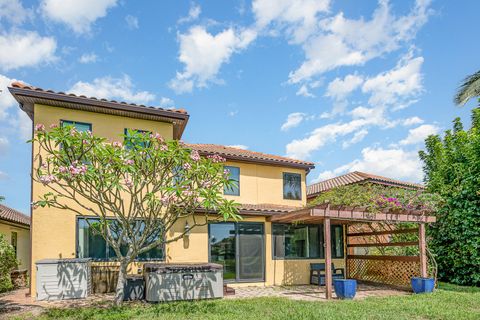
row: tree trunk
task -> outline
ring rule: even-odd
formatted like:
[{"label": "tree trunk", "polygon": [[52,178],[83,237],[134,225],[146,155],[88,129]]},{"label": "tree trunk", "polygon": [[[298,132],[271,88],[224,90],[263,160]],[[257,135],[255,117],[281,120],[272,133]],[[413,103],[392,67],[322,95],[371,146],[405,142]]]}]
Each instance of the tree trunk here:
[{"label": "tree trunk", "polygon": [[120,260],[120,265],[118,279],[116,288],[115,299],[114,301],[115,305],[119,306],[123,303],[124,295],[124,288],[126,281],[127,272],[127,268],[129,263],[129,259],[125,258],[124,258]]}]

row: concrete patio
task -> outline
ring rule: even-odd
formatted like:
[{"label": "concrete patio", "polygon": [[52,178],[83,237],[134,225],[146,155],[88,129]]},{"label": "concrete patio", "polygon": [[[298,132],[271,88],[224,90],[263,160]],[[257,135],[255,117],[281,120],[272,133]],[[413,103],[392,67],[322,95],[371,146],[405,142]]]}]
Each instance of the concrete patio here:
[{"label": "concrete patio", "polygon": [[[225,299],[239,299],[265,297],[281,297],[295,300],[316,301],[327,301],[325,297],[325,286],[307,285],[302,285],[298,286],[278,286],[256,287],[239,287],[235,288],[235,295],[231,295],[225,296]],[[367,297],[382,297],[396,295],[407,295],[411,292],[384,285],[376,284],[358,283],[357,291],[355,299],[363,299]],[[336,298],[335,292],[332,297]]]}]

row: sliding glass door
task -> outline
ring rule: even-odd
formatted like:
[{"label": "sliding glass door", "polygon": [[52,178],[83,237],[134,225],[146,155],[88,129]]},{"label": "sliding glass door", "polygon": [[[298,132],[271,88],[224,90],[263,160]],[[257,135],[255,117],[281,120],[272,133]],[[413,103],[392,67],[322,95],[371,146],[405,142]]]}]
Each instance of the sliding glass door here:
[{"label": "sliding glass door", "polygon": [[236,240],[235,223],[217,223],[215,224],[209,224],[210,252],[210,260],[211,262],[220,264],[224,266],[224,280],[236,280]]},{"label": "sliding glass door", "polygon": [[224,265],[224,281],[264,281],[265,257],[264,226],[262,223],[251,223],[245,222],[243,223],[213,223],[209,224],[209,242],[210,262]]}]

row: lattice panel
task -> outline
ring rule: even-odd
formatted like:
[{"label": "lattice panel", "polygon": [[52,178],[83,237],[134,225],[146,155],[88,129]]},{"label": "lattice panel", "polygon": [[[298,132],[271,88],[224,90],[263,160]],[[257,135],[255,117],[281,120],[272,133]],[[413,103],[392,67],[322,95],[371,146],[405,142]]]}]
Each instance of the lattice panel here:
[{"label": "lattice panel", "polygon": [[420,276],[420,264],[418,261],[380,260],[354,259],[347,259],[348,278],[399,286],[409,287],[411,278]]}]

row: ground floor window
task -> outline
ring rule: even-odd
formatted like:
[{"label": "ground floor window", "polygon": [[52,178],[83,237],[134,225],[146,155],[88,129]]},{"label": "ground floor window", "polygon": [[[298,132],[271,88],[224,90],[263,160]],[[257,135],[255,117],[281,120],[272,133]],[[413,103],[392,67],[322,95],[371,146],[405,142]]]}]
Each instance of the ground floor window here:
[{"label": "ground floor window", "polygon": [[[272,224],[273,236],[273,257],[277,259],[305,259],[324,258],[324,246],[323,225],[305,225],[283,224]],[[343,228],[342,225],[331,225],[331,232],[332,258],[344,258]]]},{"label": "ground floor window", "polygon": [[[112,247],[108,244],[100,233],[101,223],[99,218],[78,218],[77,229],[77,258],[90,258],[101,261],[104,260],[116,260],[116,255]],[[164,258],[164,251],[163,246],[160,246],[138,255],[137,260],[159,260]],[[150,240],[150,244],[157,240],[160,235],[160,231],[158,235],[154,235]],[[115,223],[113,220],[110,225],[111,230],[115,233],[116,232]],[[122,253],[126,251],[127,246],[124,244],[121,248]],[[142,223],[140,220],[138,223]]]},{"label": "ground floor window", "polygon": [[209,223],[209,258],[210,262],[221,264],[224,266],[224,281],[263,281],[265,270],[265,254],[264,227],[263,223],[257,223],[244,222],[240,223]]}]

